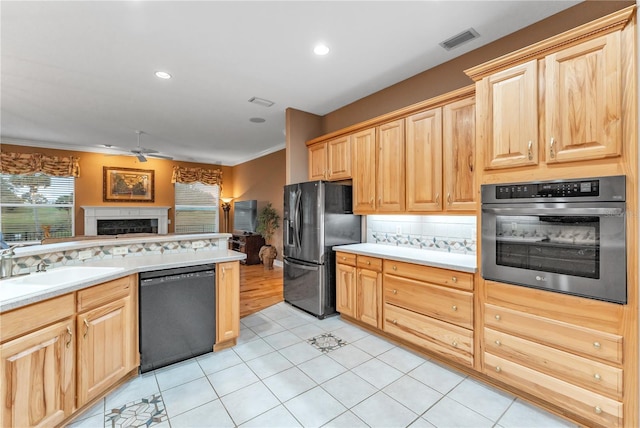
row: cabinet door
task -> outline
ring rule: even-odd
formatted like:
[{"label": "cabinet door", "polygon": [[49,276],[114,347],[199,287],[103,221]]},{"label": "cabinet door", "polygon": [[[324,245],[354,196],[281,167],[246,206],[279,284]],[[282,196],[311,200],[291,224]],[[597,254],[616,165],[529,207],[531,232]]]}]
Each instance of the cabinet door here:
[{"label": "cabinet door", "polygon": [[446,194],[445,207],[446,211],[472,211],[476,210],[475,161],[475,98],[471,97],[443,106],[443,131],[444,147],[443,166],[444,186]]},{"label": "cabinet door", "polygon": [[336,264],[336,309],[340,314],[355,317],[356,313],[356,268],[352,266],[341,264]]},{"label": "cabinet door", "polygon": [[376,186],[376,132],[374,127],[357,133],[351,136],[351,144],[353,156],[353,209],[356,214],[365,213],[371,213],[375,211]]},{"label": "cabinet door", "polygon": [[349,136],[342,137],[326,142],[327,150],[328,171],[327,180],[337,180],[348,179],[352,177],[351,166],[351,146]]},{"label": "cabinet door", "polygon": [[547,163],[576,161],[601,158],[621,155],[622,140],[621,127],[622,108],[621,101],[621,81],[622,77],[620,53],[620,32],[614,32],[547,56],[545,60],[546,98],[546,138],[545,142],[546,158]]},{"label": "cabinet door", "polygon": [[239,335],[239,268],[239,263],[235,261],[233,262],[218,263],[216,269],[216,345],[220,343],[236,339]]},{"label": "cabinet door", "polygon": [[363,322],[378,328],[382,328],[381,299],[382,274],[368,269],[358,269],[357,304],[356,302],[357,318]]},{"label": "cabinet door", "polygon": [[74,369],[75,343],[74,337],[75,329],[72,319],[68,319],[0,345],[2,378],[1,387],[2,411],[0,411],[0,426],[7,427],[56,426],[72,413],[74,407],[75,385]]},{"label": "cabinet door", "polygon": [[478,94],[477,101],[479,106],[477,110],[483,114],[478,116],[479,124],[479,142],[485,150],[485,169],[505,168],[538,164],[538,110],[537,87],[537,61],[533,60],[528,62],[494,74],[483,79],[477,86]]},{"label": "cabinet door", "polygon": [[413,115],[406,119],[406,207],[407,211],[441,211],[442,205],[442,108],[437,108]]},{"label": "cabinet door", "polygon": [[377,201],[376,210],[379,212],[402,212],[405,208],[405,176],[404,172],[405,168],[404,152],[405,142],[404,119],[400,119],[380,126],[378,127],[377,144],[378,148],[377,167],[377,190],[376,188]]},{"label": "cabinet door", "polygon": [[317,180],[322,180],[326,179],[327,161],[326,143],[313,144],[308,149],[308,161],[309,179],[310,181]]},{"label": "cabinet door", "polygon": [[134,332],[130,322],[131,304],[131,298],[128,296],[83,313],[77,315],[78,347],[77,361],[78,373],[77,390],[78,396],[78,407],[80,407],[100,394],[114,384],[130,370],[127,352],[130,346],[131,336]]}]

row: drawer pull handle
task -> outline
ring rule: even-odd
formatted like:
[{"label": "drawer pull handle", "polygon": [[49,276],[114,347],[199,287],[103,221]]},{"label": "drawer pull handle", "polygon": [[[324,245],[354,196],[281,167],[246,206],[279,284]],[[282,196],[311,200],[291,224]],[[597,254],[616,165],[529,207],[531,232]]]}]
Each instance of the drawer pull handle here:
[{"label": "drawer pull handle", "polygon": [[495,319],[499,321],[501,320],[501,316],[498,314],[496,314],[495,317]]},{"label": "drawer pull handle", "polygon": [[553,159],[555,158],[555,147],[554,149],[555,143],[555,139],[552,137],[550,141],[550,158]]},{"label": "drawer pull handle", "polygon": [[601,375],[597,373],[595,375],[594,373],[594,378],[596,381],[600,381],[601,379]]},{"label": "drawer pull handle", "polygon": [[595,413],[597,414],[601,414],[602,412],[602,411],[601,407],[597,406],[594,409]]},{"label": "drawer pull handle", "polygon": [[435,199],[435,204],[438,205],[439,203],[439,197],[440,197],[439,193],[437,193]]},{"label": "drawer pull handle", "polygon": [[457,347],[458,345],[457,341],[453,341],[452,344],[453,347]]},{"label": "drawer pull handle", "polygon": [[500,340],[496,340],[495,343],[497,346],[501,346],[501,344]]},{"label": "drawer pull handle", "polygon": [[600,349],[601,348],[601,344],[600,343],[596,341],[596,342],[593,343],[593,347],[596,349]]},{"label": "drawer pull handle", "polygon": [[457,311],[457,309],[458,309],[456,305],[453,305],[452,308],[453,311]]},{"label": "drawer pull handle", "polygon": [[500,366],[496,366],[495,369],[496,372],[500,373],[502,370]]},{"label": "drawer pull handle", "polygon": [[87,335],[89,330],[89,324],[86,318],[84,320],[85,330],[83,336],[83,338],[86,338]]},{"label": "drawer pull handle", "polygon": [[391,292],[395,295],[397,294],[397,290],[395,289]]},{"label": "drawer pull handle", "polygon": [[392,323],[395,325],[397,325],[397,320],[395,319],[391,321],[393,322]]},{"label": "drawer pull handle", "polygon": [[532,142],[531,139],[528,143],[528,160],[532,160],[533,159],[532,152]]},{"label": "drawer pull handle", "polygon": [[453,276],[452,278],[452,282],[455,283],[457,283],[458,280],[457,277]]},{"label": "drawer pull handle", "polygon": [[450,207],[452,203],[451,197],[451,194],[449,193],[447,193],[447,202]]},{"label": "drawer pull handle", "polygon": [[69,339],[65,344],[66,348],[69,348],[71,344],[73,336],[73,334],[71,329],[68,325],[67,327],[67,334],[69,335]]},{"label": "drawer pull handle", "polygon": [[395,272],[397,270],[397,266],[395,265],[394,264],[392,268]]}]

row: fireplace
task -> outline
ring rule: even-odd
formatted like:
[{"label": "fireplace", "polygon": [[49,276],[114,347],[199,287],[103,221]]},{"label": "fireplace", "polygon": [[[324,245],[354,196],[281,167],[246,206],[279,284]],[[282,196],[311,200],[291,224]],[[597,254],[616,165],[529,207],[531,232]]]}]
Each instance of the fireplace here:
[{"label": "fireplace", "polygon": [[147,233],[168,234],[168,211],[170,207],[120,207],[98,206],[82,206],[84,214],[85,235],[90,236],[123,234],[126,233]]}]

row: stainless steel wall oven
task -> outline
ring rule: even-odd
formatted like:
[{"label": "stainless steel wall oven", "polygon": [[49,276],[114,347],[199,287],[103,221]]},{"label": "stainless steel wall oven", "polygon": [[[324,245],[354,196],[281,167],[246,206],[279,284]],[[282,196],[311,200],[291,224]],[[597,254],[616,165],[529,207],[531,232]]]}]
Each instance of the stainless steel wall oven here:
[{"label": "stainless steel wall oven", "polygon": [[481,189],[482,210],[481,227],[482,257],[482,276],[486,279],[624,304],[627,300],[626,283],[625,176],[611,176],[606,177],[523,183],[483,185]]}]

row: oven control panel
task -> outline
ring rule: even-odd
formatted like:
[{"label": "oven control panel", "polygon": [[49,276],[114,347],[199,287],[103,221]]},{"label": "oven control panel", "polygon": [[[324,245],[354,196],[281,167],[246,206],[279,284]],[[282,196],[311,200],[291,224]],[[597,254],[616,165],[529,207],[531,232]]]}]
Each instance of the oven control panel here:
[{"label": "oven control panel", "polygon": [[562,198],[599,196],[599,180],[580,180],[576,181],[553,182],[537,183],[528,183],[504,185],[495,185],[496,195],[496,199],[519,199],[542,198]]}]

